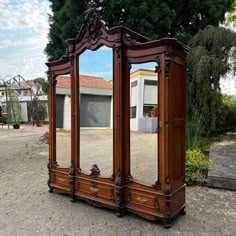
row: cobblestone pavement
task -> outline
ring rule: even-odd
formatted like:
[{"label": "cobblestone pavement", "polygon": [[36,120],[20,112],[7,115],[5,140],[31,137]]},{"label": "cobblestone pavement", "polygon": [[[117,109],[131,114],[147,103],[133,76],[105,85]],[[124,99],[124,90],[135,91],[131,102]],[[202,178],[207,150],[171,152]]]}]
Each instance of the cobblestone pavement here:
[{"label": "cobblestone pavement", "polygon": [[180,217],[172,223],[172,228],[168,230],[163,228],[162,224],[158,222],[150,222],[132,214],[128,214],[121,218],[117,218],[113,211],[93,207],[83,202],[79,202],[71,203],[69,197],[55,193],[49,194],[46,182],[48,178],[47,167],[48,158],[47,155],[47,147],[32,145],[37,142],[40,133],[24,133],[25,135],[12,138],[12,135],[2,136],[0,130],[0,236],[19,236],[52,235],[59,236],[72,235],[83,236],[91,235],[95,236],[112,235],[130,236],[178,235],[210,235],[214,236],[229,235],[236,235],[236,192],[205,188],[206,187],[194,187],[188,188],[186,193],[187,201],[186,215]]}]

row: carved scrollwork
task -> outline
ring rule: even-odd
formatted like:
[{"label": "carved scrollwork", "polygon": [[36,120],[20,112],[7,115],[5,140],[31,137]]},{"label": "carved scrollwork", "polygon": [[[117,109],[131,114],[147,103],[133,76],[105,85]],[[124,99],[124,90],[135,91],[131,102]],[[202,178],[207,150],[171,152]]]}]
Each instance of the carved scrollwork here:
[{"label": "carved scrollwork", "polygon": [[53,163],[53,167],[56,168],[58,165],[57,161],[54,161]]},{"label": "carved scrollwork", "polygon": [[70,189],[70,193],[71,197],[74,197],[75,188],[74,184],[75,180],[75,172],[74,163],[72,162],[70,166],[69,175]]},{"label": "carved scrollwork", "polygon": [[166,54],[165,57],[165,78],[168,79],[169,79],[170,70],[171,62],[171,58],[170,54]]},{"label": "carved scrollwork", "polygon": [[161,189],[161,185],[159,181],[158,180],[152,185],[156,190],[160,190]]},{"label": "carved scrollwork", "polygon": [[160,211],[160,206],[157,196],[154,200],[154,207],[158,210],[156,211]]},{"label": "carved scrollwork", "polygon": [[131,202],[131,192],[129,192],[128,195],[127,202]]},{"label": "carved scrollwork", "polygon": [[131,183],[133,179],[132,175],[129,174],[127,178],[127,183]]},{"label": "carved scrollwork", "polygon": [[93,4],[92,1],[87,11],[86,12],[85,20],[84,23],[86,28],[86,32],[85,39],[89,41],[91,40],[95,40],[97,38],[102,34],[101,30],[102,24],[100,17],[96,8],[96,4]]},{"label": "carved scrollwork", "polygon": [[171,190],[171,188],[170,179],[168,175],[165,179],[165,192],[166,194],[170,194]]},{"label": "carved scrollwork", "polygon": [[161,63],[159,55],[156,59],[157,66],[155,68],[155,72],[159,74],[161,73]]},{"label": "carved scrollwork", "polygon": [[121,185],[121,175],[120,171],[118,171],[115,178],[115,184],[119,186]]},{"label": "carved scrollwork", "polygon": [[138,45],[142,43],[138,41],[137,40],[132,38],[129,34],[125,33],[124,35],[123,33],[123,43],[128,46]]},{"label": "carved scrollwork", "polygon": [[75,174],[75,170],[73,161],[70,166],[69,174],[70,176],[74,176]]},{"label": "carved scrollwork", "polygon": [[100,175],[100,170],[97,165],[98,164],[95,164],[91,166],[93,167],[89,170],[91,171],[90,175],[94,177],[96,177]]},{"label": "carved scrollwork", "polygon": [[120,47],[116,47],[115,49],[117,56],[118,59],[120,59]]}]

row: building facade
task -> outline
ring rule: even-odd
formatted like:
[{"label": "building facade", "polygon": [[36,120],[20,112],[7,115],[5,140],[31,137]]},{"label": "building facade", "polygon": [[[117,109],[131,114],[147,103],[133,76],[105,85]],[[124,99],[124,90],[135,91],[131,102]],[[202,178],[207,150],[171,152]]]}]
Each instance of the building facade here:
[{"label": "building facade", "polygon": [[[107,81],[100,77],[80,75],[80,126],[90,128],[92,127],[97,128],[112,128],[113,116],[112,81]],[[158,94],[157,77],[157,73],[150,70],[138,70],[130,74],[130,126],[132,131],[156,132],[157,128],[157,117],[149,117],[147,115],[152,109],[158,105],[157,98]],[[70,76],[60,76],[57,78],[56,93],[56,112],[57,128],[60,128],[69,130],[71,127],[71,100],[70,96],[71,92]]]}]

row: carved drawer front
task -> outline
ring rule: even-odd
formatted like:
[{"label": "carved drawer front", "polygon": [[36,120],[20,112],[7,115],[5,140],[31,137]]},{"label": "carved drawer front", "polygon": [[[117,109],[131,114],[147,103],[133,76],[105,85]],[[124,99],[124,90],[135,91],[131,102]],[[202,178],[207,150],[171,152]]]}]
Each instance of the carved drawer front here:
[{"label": "carved drawer front", "polygon": [[55,174],[54,175],[55,184],[59,185],[68,186],[69,188],[70,184],[69,181],[69,177],[67,176]]},{"label": "carved drawer front", "polygon": [[155,209],[159,211],[160,209],[160,205],[158,197],[152,196],[151,196],[134,191],[135,192],[131,191],[133,192],[129,191],[127,197],[127,203],[138,205],[144,207],[151,208]]},{"label": "carved drawer front", "polygon": [[107,200],[114,200],[114,194],[113,187],[105,184],[98,184],[93,182],[89,182],[85,181],[87,182],[80,182],[77,184],[77,188],[79,188],[79,192],[81,193],[85,193],[90,195],[93,196],[101,197]]}]

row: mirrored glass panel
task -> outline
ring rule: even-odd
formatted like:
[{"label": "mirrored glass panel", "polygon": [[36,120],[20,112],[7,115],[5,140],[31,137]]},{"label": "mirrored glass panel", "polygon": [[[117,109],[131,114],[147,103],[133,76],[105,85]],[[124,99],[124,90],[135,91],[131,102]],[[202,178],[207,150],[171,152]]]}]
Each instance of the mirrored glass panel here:
[{"label": "mirrored glass panel", "polygon": [[138,64],[132,64],[130,75],[130,145],[131,155],[130,153],[131,173],[133,178],[151,185],[157,180],[158,150],[157,122],[158,118],[158,79],[155,70],[156,63],[150,62],[152,63]]},{"label": "mirrored glass panel", "polygon": [[61,167],[69,167],[71,162],[71,82],[70,75],[60,75],[62,76],[57,76],[56,81],[57,79],[56,88],[56,103],[55,101],[56,107],[56,156],[57,164]]},{"label": "mirrored glass panel", "polygon": [[100,175],[110,177],[113,171],[113,128],[112,130],[113,122],[113,82],[112,84],[113,76],[113,62],[112,49],[104,46],[95,51],[87,50],[79,56],[80,92],[80,167],[84,172],[89,173],[93,165],[97,165],[100,170]]}]

